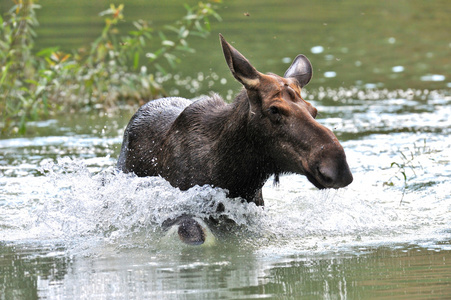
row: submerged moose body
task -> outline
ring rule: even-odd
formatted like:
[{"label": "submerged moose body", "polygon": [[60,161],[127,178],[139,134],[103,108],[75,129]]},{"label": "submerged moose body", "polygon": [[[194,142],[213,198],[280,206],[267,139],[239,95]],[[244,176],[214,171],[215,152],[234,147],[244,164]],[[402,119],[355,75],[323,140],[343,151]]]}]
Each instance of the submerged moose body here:
[{"label": "submerged moose body", "polygon": [[273,175],[277,178],[281,173],[295,173],[305,175],[312,184],[319,188],[340,188],[349,185],[353,180],[343,148],[333,133],[315,120],[317,110],[309,103],[302,99],[301,90],[312,78],[312,67],[308,59],[302,55],[297,56],[283,77],[270,73],[265,75],[256,70],[245,57],[220,36],[223,51],[228,66],[233,75],[244,87],[232,103],[227,104],[216,94],[193,102],[186,99],[177,97],[154,100],[142,106],[131,119],[125,131],[122,147],[117,166],[124,172],[132,172],[139,176],[162,176],[174,186],[184,190],[197,185],[210,185],[228,190],[230,197],[241,197],[258,205],[263,205],[261,189],[268,178]]}]

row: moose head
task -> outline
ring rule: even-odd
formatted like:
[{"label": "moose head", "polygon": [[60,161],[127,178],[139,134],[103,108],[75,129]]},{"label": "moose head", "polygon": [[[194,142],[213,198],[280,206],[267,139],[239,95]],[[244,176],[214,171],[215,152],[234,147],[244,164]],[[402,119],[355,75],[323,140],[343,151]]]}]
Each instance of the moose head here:
[{"label": "moose head", "polygon": [[298,55],[282,77],[272,73],[264,74],[256,70],[244,56],[233,47],[220,35],[223,52],[228,66],[233,75],[245,88],[249,105],[249,115],[248,130],[251,134],[255,144],[268,156],[275,174],[287,172],[305,175],[312,184],[321,189],[326,188],[340,188],[349,185],[353,179],[342,147],[333,132],[315,120],[317,113],[316,109],[301,97],[301,89],[310,82],[313,73],[310,61],[303,55]]}]

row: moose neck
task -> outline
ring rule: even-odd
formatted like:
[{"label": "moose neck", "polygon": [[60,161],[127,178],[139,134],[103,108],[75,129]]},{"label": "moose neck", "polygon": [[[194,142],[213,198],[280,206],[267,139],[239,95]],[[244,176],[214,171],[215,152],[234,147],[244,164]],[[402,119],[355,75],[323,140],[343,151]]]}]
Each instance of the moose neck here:
[{"label": "moose neck", "polygon": [[217,150],[221,157],[218,161],[218,170],[221,170],[221,174],[216,174],[220,177],[219,181],[227,183],[223,186],[228,189],[231,197],[240,197],[244,198],[248,201],[253,201],[256,195],[270,176],[278,173],[277,169],[272,161],[267,155],[262,144],[256,139],[249,122],[252,120],[247,92],[243,90],[238,95],[232,104],[225,106],[222,116],[216,125],[222,127],[220,136],[218,137]]}]

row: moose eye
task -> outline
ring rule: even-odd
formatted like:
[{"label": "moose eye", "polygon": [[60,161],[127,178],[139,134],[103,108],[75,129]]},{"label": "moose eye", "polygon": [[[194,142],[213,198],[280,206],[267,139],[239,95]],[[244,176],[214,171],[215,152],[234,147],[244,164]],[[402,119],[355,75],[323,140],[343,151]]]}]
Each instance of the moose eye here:
[{"label": "moose eye", "polygon": [[277,106],[270,106],[268,110],[269,112],[269,117],[272,121],[277,123],[281,121],[282,117],[282,114],[280,110]]},{"label": "moose eye", "polygon": [[273,115],[279,114],[279,108],[275,107],[277,106],[272,106],[269,108],[269,112]]}]

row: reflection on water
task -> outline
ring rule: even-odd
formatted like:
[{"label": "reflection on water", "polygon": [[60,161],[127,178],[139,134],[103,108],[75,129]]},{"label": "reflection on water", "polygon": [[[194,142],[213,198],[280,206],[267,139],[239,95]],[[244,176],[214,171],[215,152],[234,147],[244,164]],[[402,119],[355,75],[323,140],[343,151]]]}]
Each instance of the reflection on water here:
[{"label": "reflection on water", "polygon": [[0,248],[2,253],[0,283],[3,299],[26,299],[47,298],[82,299],[90,298],[103,299],[119,298],[174,299],[190,299],[251,298],[286,296],[290,298],[309,297],[325,299],[356,299],[429,297],[446,299],[451,293],[451,249],[446,250],[428,249],[413,245],[401,245],[395,249],[383,247],[355,249],[354,254],[328,254],[314,256],[294,255],[278,257],[266,254],[253,254],[249,249],[224,246],[220,249],[197,248],[154,250],[138,248],[108,253],[103,249],[95,257],[85,256],[67,257],[62,250],[49,248],[44,245],[38,247],[17,245],[9,246],[4,245]]}]

